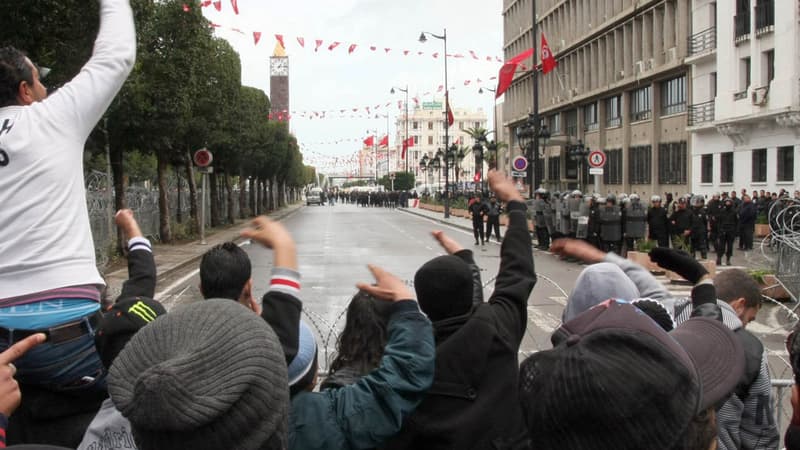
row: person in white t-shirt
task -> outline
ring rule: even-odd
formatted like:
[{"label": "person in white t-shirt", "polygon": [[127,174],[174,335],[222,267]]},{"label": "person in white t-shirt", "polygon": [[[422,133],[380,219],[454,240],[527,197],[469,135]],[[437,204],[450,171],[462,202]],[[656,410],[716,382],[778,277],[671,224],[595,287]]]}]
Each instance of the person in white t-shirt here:
[{"label": "person in white t-shirt", "polygon": [[0,47],[0,206],[0,351],[27,336],[40,332],[48,334],[48,341],[30,352],[16,364],[20,381],[58,390],[104,387],[105,372],[94,348],[94,328],[99,318],[100,290],[105,285],[97,269],[86,203],[83,170],[83,151],[86,139],[111,103],[132,69],[135,58],[136,44],[133,16],[128,0],[100,0],[100,27],[92,56],[76,77],[49,97],[40,79],[45,73],[19,50],[12,47]]}]

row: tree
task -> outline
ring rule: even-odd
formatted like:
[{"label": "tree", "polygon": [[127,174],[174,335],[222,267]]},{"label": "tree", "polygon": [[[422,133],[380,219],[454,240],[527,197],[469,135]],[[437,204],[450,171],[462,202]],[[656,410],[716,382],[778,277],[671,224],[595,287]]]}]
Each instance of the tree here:
[{"label": "tree", "polygon": [[383,186],[387,190],[391,190],[393,185],[395,191],[410,190],[415,187],[415,177],[413,173],[409,172],[396,172],[394,182],[392,185],[392,180],[386,175],[379,180],[379,184]]}]

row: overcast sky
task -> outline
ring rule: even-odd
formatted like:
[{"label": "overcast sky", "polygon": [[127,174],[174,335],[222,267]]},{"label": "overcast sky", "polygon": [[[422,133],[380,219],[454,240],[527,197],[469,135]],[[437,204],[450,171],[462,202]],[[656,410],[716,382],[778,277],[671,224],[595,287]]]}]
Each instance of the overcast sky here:
[{"label": "overcast sky", "polygon": [[[482,86],[495,88],[496,81],[488,79],[496,75],[502,63],[496,61],[486,62],[486,56],[502,57],[502,0],[303,0],[287,1],[265,0],[238,0],[239,16],[234,14],[230,0],[222,0],[222,11],[218,12],[212,7],[204,8],[205,17],[223,26],[216,31],[217,35],[228,40],[242,57],[242,84],[263,89],[269,96],[269,60],[275,45],[275,33],[284,35],[290,66],[290,109],[296,112],[291,121],[291,129],[305,148],[326,155],[349,156],[360,148],[360,143],[318,144],[341,139],[365,138],[368,130],[377,129],[380,136],[386,133],[386,119],[349,118],[352,108],[359,108],[359,114],[365,115],[364,107],[369,105],[374,117],[374,106],[380,104],[378,114],[390,114],[390,140],[394,146],[394,120],[400,112],[396,101],[405,99],[403,93],[389,94],[393,86],[409,86],[410,98],[418,95],[421,101],[431,101],[433,96],[423,97],[425,91],[434,93],[443,82],[443,59],[430,56],[435,52],[443,53],[441,40],[431,39],[423,45],[417,41],[422,30],[440,34],[446,26],[448,37],[448,54],[464,54],[464,58],[448,58],[448,74],[453,108],[484,108],[491,124],[492,93],[478,94],[477,78],[483,80]],[[309,119],[299,117],[299,111],[318,111],[348,109],[348,118]],[[252,31],[261,31],[263,35],[258,45],[254,45]],[[325,42],[318,52],[314,52],[315,38]],[[333,52],[327,48],[334,40],[342,42]],[[305,50],[297,42],[297,36],[305,38]],[[347,54],[352,43],[359,44],[353,54]],[[470,49],[480,57],[480,62],[470,57]],[[242,29],[244,35],[231,31],[228,27]],[[306,151],[305,161],[311,163],[312,155]],[[378,51],[370,51],[369,45],[377,45]],[[403,50],[410,50],[409,56],[403,56]],[[469,86],[464,86],[464,80],[472,80]],[[387,46],[392,49],[388,54],[383,50]]]}]

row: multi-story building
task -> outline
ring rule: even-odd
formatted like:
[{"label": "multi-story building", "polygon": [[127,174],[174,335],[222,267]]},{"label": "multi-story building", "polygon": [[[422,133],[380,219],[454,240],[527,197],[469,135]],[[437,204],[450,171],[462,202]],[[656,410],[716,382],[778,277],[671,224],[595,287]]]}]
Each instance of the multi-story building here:
[{"label": "multi-story building", "polygon": [[[593,179],[589,177],[587,159],[569,157],[569,147],[582,143],[588,149],[606,151],[606,163],[600,185],[600,192],[634,192],[648,196],[654,193],[687,192],[690,174],[687,122],[687,66],[683,63],[687,55],[692,0],[538,0],[538,27],[545,35],[558,64],[558,69],[539,77],[540,115],[552,134],[534,161],[537,183],[554,190],[577,189],[591,191]],[[532,21],[531,0],[504,0],[504,52],[507,59],[532,46]],[[533,85],[531,71],[519,74],[505,95],[504,117],[513,151],[519,151],[515,132],[526,120],[533,107]]]},{"label": "multi-story building", "polygon": [[775,192],[783,188],[790,190],[797,185],[797,177],[800,172],[800,97],[800,6],[797,1],[775,0],[729,0],[725,1],[693,0],[693,27],[687,61],[692,67],[691,83],[692,104],[689,108],[689,129],[691,134],[693,191],[704,194],[743,189]]},{"label": "multi-story building", "polygon": [[[414,173],[418,181],[429,175],[419,167],[420,161],[424,155],[432,157],[445,147],[445,121],[443,101],[434,100],[409,109],[408,124],[408,132],[409,138],[413,138],[414,144],[409,148],[407,157],[409,171]],[[465,150],[466,155],[459,165],[458,181],[471,181],[475,173],[476,162],[472,152],[472,146],[476,141],[467,134],[467,130],[477,128],[487,129],[487,115],[483,109],[471,110],[460,108],[453,108],[454,124],[448,129],[450,145],[454,143]],[[402,143],[406,133],[406,121],[405,114],[400,114],[396,121],[396,153],[400,156]],[[397,170],[405,170],[405,163],[396,158],[397,163],[392,162],[392,168],[397,164]],[[456,176],[455,169],[450,171],[450,176],[454,182]],[[445,182],[443,173],[440,181]],[[484,168],[489,167],[485,163]]]}]

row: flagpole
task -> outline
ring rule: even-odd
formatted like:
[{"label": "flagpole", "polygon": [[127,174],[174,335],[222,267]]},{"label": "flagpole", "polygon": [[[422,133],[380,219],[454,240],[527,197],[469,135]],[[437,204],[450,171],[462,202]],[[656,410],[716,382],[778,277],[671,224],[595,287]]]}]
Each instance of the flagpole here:
[{"label": "flagpole", "polygon": [[537,0],[532,0],[532,21],[533,59],[533,72],[532,76],[533,86],[533,125],[537,133],[534,133],[533,152],[529,159],[529,198],[533,200],[536,182],[535,178],[536,174],[535,165],[538,161],[539,147],[539,129],[540,125],[539,106],[538,75],[537,63],[538,55],[538,48],[537,37],[538,33],[537,14]]},{"label": "flagpole", "polygon": [[408,83],[405,90],[406,97],[405,104],[405,138],[404,143],[405,151],[404,156],[405,154],[405,172],[409,172],[409,165],[408,160],[409,156],[408,152],[410,151],[408,145],[408,138],[409,140],[408,131],[408,123],[409,119],[408,114]]},{"label": "flagpole", "polygon": [[[445,96],[446,100],[445,105],[445,141],[444,146],[446,152],[449,145],[449,113],[450,109],[449,102],[449,87],[448,83],[447,56],[447,33],[445,28],[443,33],[444,53],[444,66],[445,88]],[[445,152],[445,187],[444,210],[444,218],[446,219],[450,217],[449,190],[449,163]]]}]

